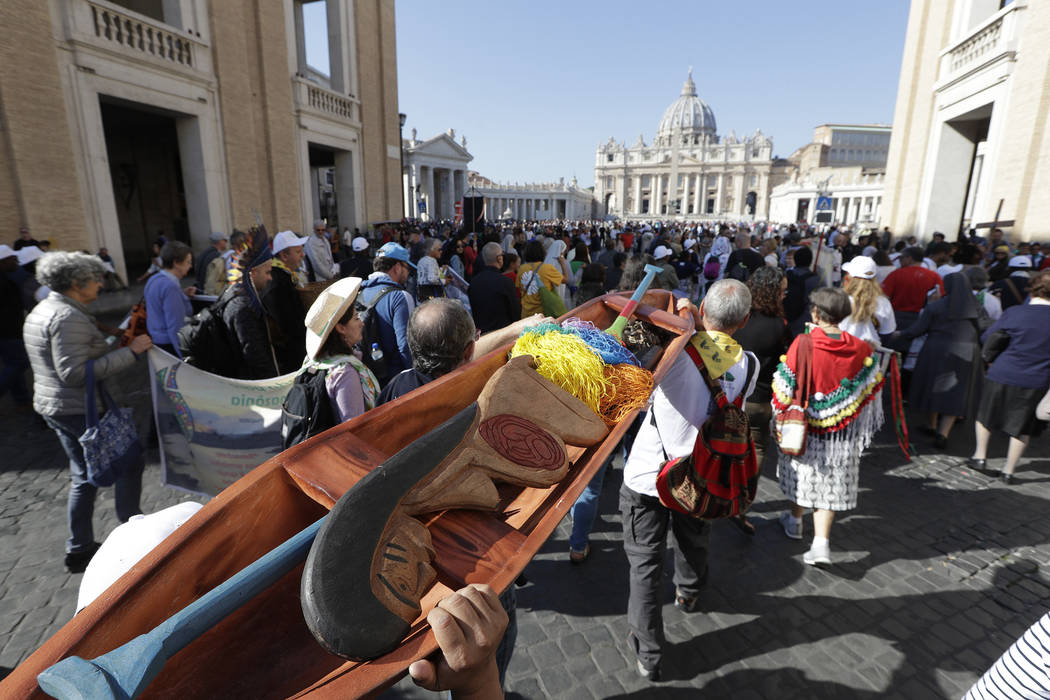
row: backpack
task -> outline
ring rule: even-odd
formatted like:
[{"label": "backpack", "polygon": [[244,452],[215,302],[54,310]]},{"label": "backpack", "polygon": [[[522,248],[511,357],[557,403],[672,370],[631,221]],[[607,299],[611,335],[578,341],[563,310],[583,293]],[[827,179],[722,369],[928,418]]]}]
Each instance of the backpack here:
[{"label": "backpack", "polygon": [[362,355],[362,359],[365,364],[373,373],[382,385],[388,377],[388,362],[382,352],[378,358],[373,357],[372,347],[376,343],[382,351],[383,346],[380,329],[379,315],[375,308],[378,304],[388,293],[399,290],[404,292],[404,287],[397,284],[382,283],[376,286],[383,286],[387,287],[380,292],[370,304],[363,304],[363,310],[358,314],[363,323],[362,338],[358,345]]},{"label": "backpack", "polygon": [[706,280],[716,280],[719,275],[721,267],[718,256],[711,254],[709,254],[705,261],[703,268],[703,275]]},{"label": "backpack", "polygon": [[799,318],[805,311],[808,298],[806,292],[806,282],[816,274],[811,271],[807,270],[803,274],[791,273],[787,274],[788,284],[783,304],[786,319],[790,321]]},{"label": "backpack", "polygon": [[237,366],[243,353],[231,339],[229,331],[223,318],[223,311],[235,295],[231,293],[220,298],[210,306],[197,313],[178,331],[178,345],[183,358],[186,362],[198,368],[211,373],[229,377],[237,376]]},{"label": "backpack", "polygon": [[[719,382],[711,377],[694,347],[687,345],[686,350],[707,384],[716,405],[700,429],[691,455],[665,461],[658,472],[657,487],[661,503],[673,511],[703,519],[716,519],[737,516],[747,511],[757,495],[759,469],[746,412],[742,408],[744,392],[733,403],[728,400]],[[756,363],[747,355],[747,374],[744,387],[750,386]],[[650,413],[652,424],[656,426],[655,413]]]},{"label": "backpack", "polygon": [[281,429],[282,449],[286,449],[334,426],[335,420],[325,383],[328,373],[326,369],[311,368],[299,373],[282,405]]}]

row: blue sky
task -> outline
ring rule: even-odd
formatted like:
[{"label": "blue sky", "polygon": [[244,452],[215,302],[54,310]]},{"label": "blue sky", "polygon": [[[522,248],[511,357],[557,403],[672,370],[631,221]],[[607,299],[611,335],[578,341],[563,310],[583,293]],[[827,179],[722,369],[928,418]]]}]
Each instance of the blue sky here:
[{"label": "blue sky", "polygon": [[[908,12],[908,0],[868,2],[755,0],[727,3],[708,0],[632,2],[624,0],[535,0],[531,2],[479,0],[398,0],[396,7],[399,96],[400,110],[408,115],[405,136],[415,127],[421,140],[451,128],[468,139],[472,169],[499,181],[549,181],[576,176],[582,186],[592,185],[596,145],[610,137],[633,144],[641,132],[650,143],[665,108],[678,97],[689,66],[693,67],[698,94],[714,111],[720,136],[752,134],[757,127],[773,139],[775,153],[783,157],[810,141],[814,125],[825,123],[891,123]],[[308,34],[317,36],[318,16],[323,16],[323,2],[306,5]],[[326,70],[323,42],[309,40],[308,62]]]}]

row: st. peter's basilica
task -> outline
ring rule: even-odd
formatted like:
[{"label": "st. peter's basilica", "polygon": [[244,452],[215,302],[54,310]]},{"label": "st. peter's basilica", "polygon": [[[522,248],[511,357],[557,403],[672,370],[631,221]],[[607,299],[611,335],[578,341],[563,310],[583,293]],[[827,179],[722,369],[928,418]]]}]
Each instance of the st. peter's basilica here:
[{"label": "st. peter's basilica", "polygon": [[679,97],[664,111],[654,142],[646,144],[642,136],[630,147],[611,139],[597,148],[595,171],[595,194],[605,214],[632,219],[666,218],[689,219],[766,219],[770,190],[787,176],[774,160],[772,141],[758,129],[752,136],[740,139],[732,132],[723,138],[718,136],[714,112],[698,97],[691,69]]}]

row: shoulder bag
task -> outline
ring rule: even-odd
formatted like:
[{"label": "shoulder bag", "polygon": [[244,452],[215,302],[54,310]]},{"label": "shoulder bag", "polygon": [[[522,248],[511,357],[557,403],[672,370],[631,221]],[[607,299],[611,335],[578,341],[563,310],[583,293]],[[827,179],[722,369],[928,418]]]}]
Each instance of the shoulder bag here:
[{"label": "shoulder bag", "polygon": [[[567,308],[562,298],[556,293],[547,287],[538,273],[539,265],[526,273],[532,275],[536,283],[541,304],[544,314],[553,318],[558,318],[567,313]],[[527,295],[529,286],[532,284],[532,279],[527,283],[522,286]]]},{"label": "shoulder bag", "polygon": [[98,389],[106,409],[101,419],[98,414],[98,406],[95,395],[94,360],[89,360],[86,366],[85,385],[86,429],[79,439],[83,450],[88,482],[97,487],[112,486],[121,475],[134,469],[141,460],[142,450],[130,407],[119,407],[100,381]]},{"label": "shoulder bag", "polygon": [[808,388],[810,377],[810,364],[812,360],[812,338],[808,333],[800,336],[797,356],[799,365],[796,374],[796,388],[791,404],[778,414],[775,419],[776,438],[781,452],[793,456],[803,455],[806,449],[808,422],[806,411],[808,407]]}]

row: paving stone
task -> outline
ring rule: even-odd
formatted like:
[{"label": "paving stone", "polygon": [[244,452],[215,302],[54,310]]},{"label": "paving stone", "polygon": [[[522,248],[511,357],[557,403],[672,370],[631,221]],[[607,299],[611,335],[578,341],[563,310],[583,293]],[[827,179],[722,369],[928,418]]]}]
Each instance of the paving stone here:
[{"label": "paving stone", "polygon": [[[883,430],[863,460],[860,508],[837,519],[832,532],[838,564],[823,570],[805,566],[800,559],[808,544],[786,540],[775,518],[787,505],[768,468],[760,482],[759,495],[751,516],[759,531],[749,539],[723,522],[712,526],[709,585],[702,598],[704,613],[686,616],[671,606],[671,552],[665,560],[665,630],[671,649],[665,659],[668,682],[655,686],[636,675],[634,657],[626,647],[627,566],[622,551],[617,495],[622,473],[617,468],[607,476],[589,562],[578,568],[565,564],[568,524],[563,522],[527,571],[531,584],[519,590],[518,639],[506,682],[512,698],[664,697],[957,698],[1050,604],[1050,521],[1042,517],[1050,500],[1050,484],[1039,483],[1050,448],[1047,440],[1032,441],[1017,485],[1005,489],[978,475],[963,475],[959,466],[972,446],[972,426],[957,426],[960,443],[945,454],[904,463],[891,433]],[[14,418],[0,423],[0,454],[15,456],[0,463],[0,667],[12,668],[71,617],[81,576],[65,574],[62,565],[68,475],[60,447],[50,432]],[[190,498],[160,486],[156,450],[149,452],[142,502],[153,511]],[[102,537],[116,526],[111,493],[103,491],[96,505],[95,532]],[[390,697],[437,698],[403,682],[392,690]],[[1005,455],[1005,441],[993,437],[991,453]],[[806,515],[806,538],[812,537],[812,519]]]}]

